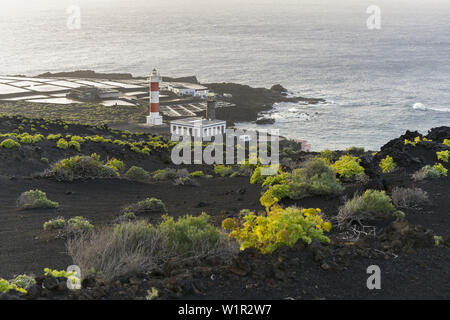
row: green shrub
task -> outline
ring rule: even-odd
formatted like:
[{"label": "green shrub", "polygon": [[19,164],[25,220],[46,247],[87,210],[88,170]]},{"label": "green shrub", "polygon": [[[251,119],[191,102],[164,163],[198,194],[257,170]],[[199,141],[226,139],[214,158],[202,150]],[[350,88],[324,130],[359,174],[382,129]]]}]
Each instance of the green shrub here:
[{"label": "green shrub", "polygon": [[68,143],[68,147],[71,148],[72,148],[80,152],[81,150],[81,146],[79,142],[75,141],[69,141]]},{"label": "green shrub", "polygon": [[233,172],[233,170],[231,166],[227,166],[219,164],[220,165],[214,165],[214,172],[218,175],[222,177],[228,176],[232,174]]},{"label": "green shrub", "polygon": [[337,217],[338,221],[341,226],[357,221],[359,222],[364,220],[371,221],[381,218],[387,218],[393,215],[397,211],[391,201],[391,199],[384,191],[370,190],[366,190],[363,195],[356,195],[345,203],[340,209]]},{"label": "green shrub", "polygon": [[45,172],[47,177],[53,177],[60,181],[73,181],[74,179],[89,178],[100,178],[115,177],[119,174],[115,170],[110,167],[104,165],[99,156],[93,153],[91,156],[76,156],[61,160],[53,166],[49,172]]},{"label": "green shrub", "polygon": [[331,164],[336,156],[336,152],[328,149],[325,150],[321,152],[321,157],[327,164]]},{"label": "green shrub", "polygon": [[261,205],[263,205],[266,209],[267,210],[275,204],[277,203],[284,198],[289,197],[291,194],[291,187],[288,185],[272,185],[274,186],[270,186],[268,190],[261,196],[260,201]]},{"label": "green shrub", "polygon": [[34,277],[23,274],[18,276],[12,280],[11,279],[10,284],[16,285],[19,288],[23,288],[21,289],[27,290],[36,283],[36,281]]},{"label": "green shrub", "polygon": [[18,206],[23,209],[48,208],[58,208],[59,204],[56,202],[50,201],[47,197],[46,193],[37,189],[36,190],[32,190],[22,193],[18,200]]},{"label": "green shrub", "polygon": [[436,179],[441,177],[442,175],[446,176],[447,174],[447,169],[440,163],[433,166],[427,165],[422,168],[416,172],[412,175],[413,180],[419,181],[428,178]]},{"label": "green shrub", "polygon": [[231,230],[230,236],[239,242],[241,250],[249,248],[254,248],[265,254],[271,253],[276,249],[283,246],[293,247],[300,238],[309,245],[314,238],[321,242],[329,243],[330,239],[323,234],[323,230],[331,230],[331,223],[323,221],[320,215],[320,210],[314,209],[305,209],[301,211],[295,208],[283,208],[274,206],[265,216],[258,216],[251,212],[242,217],[241,221],[234,219],[227,219],[223,221],[222,226],[226,229]]},{"label": "green shrub", "polygon": [[71,272],[68,272],[64,270],[53,270],[49,268],[44,268],[44,275],[46,276],[50,276],[56,278],[64,278],[69,279],[75,276],[76,274],[76,272],[75,271]]},{"label": "green shrub", "polygon": [[24,289],[19,287],[15,284],[12,284],[10,283],[6,280],[2,278],[0,278],[0,293],[6,293],[10,291],[10,290],[14,290],[25,294],[28,292]]},{"label": "green shrub", "polygon": [[166,238],[166,246],[179,254],[183,254],[196,251],[202,248],[214,247],[218,243],[220,236],[220,232],[213,226],[208,223],[209,217],[207,214],[203,213],[199,216],[195,217],[188,215],[181,217],[176,221],[173,218],[166,215],[158,227],[158,232]]},{"label": "green shrub", "polygon": [[387,173],[392,171],[396,168],[396,164],[393,159],[393,158],[388,155],[385,158],[381,160],[379,165],[382,170],[383,173]]},{"label": "green shrub", "polygon": [[347,153],[357,156],[361,156],[365,153],[365,149],[362,147],[357,147],[353,146],[351,147],[346,149]]},{"label": "green shrub", "polygon": [[80,144],[85,142],[85,139],[83,137],[79,136],[72,136],[70,137],[71,141],[74,141],[80,143]]},{"label": "green shrub", "polygon": [[203,177],[204,175],[203,171],[195,171],[189,174],[193,177]]},{"label": "green shrub", "polygon": [[448,169],[447,169],[440,163],[438,163],[434,165],[433,168],[438,172],[440,176],[447,176]]},{"label": "green shrub", "polygon": [[66,225],[66,222],[64,218],[62,217],[59,217],[52,219],[44,223],[43,227],[45,231],[56,230],[60,229],[64,229]]},{"label": "green shrub", "polygon": [[135,222],[128,222],[117,224],[114,228],[114,235],[115,241],[119,241],[119,238],[122,242],[126,237],[125,241],[126,245],[133,249],[137,248],[141,246],[145,247],[150,246],[152,241],[154,241],[156,232],[155,228],[144,220],[140,220]]},{"label": "green shrub", "polygon": [[20,143],[17,142],[11,139],[6,139],[0,143],[0,147],[8,149],[17,148],[19,149],[21,147]]},{"label": "green shrub", "polygon": [[284,172],[281,173],[276,175],[268,176],[265,178],[263,183],[262,186],[267,186],[267,187],[278,184],[285,184],[289,176],[289,174]]},{"label": "green shrub", "polygon": [[128,212],[123,212],[122,217],[127,220],[134,220],[136,219],[136,215],[132,212],[130,212],[126,211]]},{"label": "green shrub", "polygon": [[44,136],[40,135],[41,134],[31,135],[27,133],[25,133],[18,136],[18,139],[19,137],[21,143],[27,144],[31,144],[40,142],[40,141],[44,140]]},{"label": "green shrub", "polygon": [[57,140],[61,138],[63,136],[60,134],[50,134],[47,136],[47,140]]},{"label": "green shrub", "polygon": [[295,169],[287,180],[287,184],[290,186],[291,190],[290,198],[295,199],[300,199],[311,196],[318,195],[328,195],[339,194],[343,189],[336,178],[336,173],[334,168],[326,164],[324,160],[320,159],[315,159],[308,162],[304,168]]},{"label": "green shrub", "polygon": [[343,178],[350,178],[360,174],[364,173],[364,168],[358,164],[362,161],[360,159],[354,156],[350,155],[344,155],[339,158],[339,160],[335,162],[333,166],[338,174]]},{"label": "green shrub", "polygon": [[449,152],[450,154],[449,150],[445,150],[445,151],[438,152],[436,153],[437,155],[437,159],[446,163],[448,163],[449,159]]},{"label": "green shrub", "polygon": [[444,139],[443,144],[447,146],[448,147],[450,147],[450,139]]},{"label": "green shrub", "polygon": [[152,173],[152,178],[155,180],[160,181],[169,180],[175,178],[177,175],[177,171],[174,169],[170,168],[166,168],[164,169],[156,170],[156,171]]},{"label": "green shrub", "polygon": [[147,213],[147,212],[152,213],[163,213],[167,212],[167,210],[165,204],[160,200],[156,198],[152,197],[138,202],[123,209],[123,212],[132,212],[136,214]]},{"label": "green shrub", "polygon": [[92,231],[94,227],[87,219],[81,216],[77,216],[73,218],[72,218],[67,221],[66,228],[66,232],[70,235],[76,235],[86,233],[88,233]]},{"label": "green shrub", "polygon": [[57,148],[65,150],[69,148],[69,143],[63,138],[62,138],[58,140],[57,144]]},{"label": "green shrub", "polygon": [[148,172],[144,169],[140,167],[134,166],[132,166],[126,173],[125,175],[128,179],[133,180],[144,182],[149,180],[150,176],[149,172]]},{"label": "green shrub", "polygon": [[113,158],[108,161],[107,160],[106,166],[110,167],[116,171],[117,172],[122,172],[125,170],[125,166],[124,162],[115,158]]},{"label": "green shrub", "polygon": [[259,166],[254,170],[252,176],[251,174],[250,183],[253,184],[263,184],[267,178],[275,176],[280,172],[279,168],[274,166]]},{"label": "green shrub", "polygon": [[164,216],[162,222],[157,226],[153,226],[144,220],[140,220],[120,223],[113,228],[105,228],[94,231],[88,235],[69,239],[67,247],[75,265],[79,265],[84,275],[89,269],[101,273],[106,280],[112,280],[125,275],[134,274],[138,272],[148,272],[155,269],[162,269],[169,260],[174,263],[182,262],[186,259],[191,267],[201,263],[206,258],[210,257],[220,264],[229,264],[236,252],[231,242],[217,229],[208,223],[208,216],[203,214],[199,217],[185,216],[177,220]]}]

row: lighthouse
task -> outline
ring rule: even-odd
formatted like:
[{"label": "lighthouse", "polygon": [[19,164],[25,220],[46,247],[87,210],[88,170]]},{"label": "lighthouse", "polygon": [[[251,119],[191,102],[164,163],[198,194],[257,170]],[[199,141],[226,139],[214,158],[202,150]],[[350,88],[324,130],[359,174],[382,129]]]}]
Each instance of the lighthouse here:
[{"label": "lighthouse", "polygon": [[150,84],[149,107],[149,116],[147,116],[147,125],[162,125],[163,121],[162,122],[162,117],[159,113],[159,87],[160,77],[155,67],[152,72],[150,76]]}]

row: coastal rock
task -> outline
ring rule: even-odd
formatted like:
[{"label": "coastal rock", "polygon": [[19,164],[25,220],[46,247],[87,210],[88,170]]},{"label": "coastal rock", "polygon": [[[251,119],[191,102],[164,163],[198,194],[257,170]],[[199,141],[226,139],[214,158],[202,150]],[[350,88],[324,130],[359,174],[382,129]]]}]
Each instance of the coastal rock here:
[{"label": "coastal rock", "polygon": [[255,123],[260,125],[267,124],[271,124],[275,123],[275,119],[269,118],[260,118],[255,121]]},{"label": "coastal rock", "polygon": [[270,90],[279,92],[284,93],[288,92],[289,91],[280,84],[275,84],[277,85],[273,85],[270,89]]}]

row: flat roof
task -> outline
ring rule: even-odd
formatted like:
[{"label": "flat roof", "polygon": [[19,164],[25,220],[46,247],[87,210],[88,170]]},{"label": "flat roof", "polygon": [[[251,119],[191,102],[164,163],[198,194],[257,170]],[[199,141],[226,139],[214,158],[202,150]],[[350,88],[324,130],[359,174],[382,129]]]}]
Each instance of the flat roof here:
[{"label": "flat roof", "polygon": [[172,124],[177,124],[187,126],[206,126],[215,125],[226,124],[226,121],[222,120],[209,120],[204,118],[198,117],[191,117],[189,118],[177,119],[170,122]]},{"label": "flat roof", "polygon": [[169,85],[176,88],[182,88],[198,90],[208,90],[208,88],[202,85],[198,84],[189,83],[175,82],[166,82],[165,85]]}]

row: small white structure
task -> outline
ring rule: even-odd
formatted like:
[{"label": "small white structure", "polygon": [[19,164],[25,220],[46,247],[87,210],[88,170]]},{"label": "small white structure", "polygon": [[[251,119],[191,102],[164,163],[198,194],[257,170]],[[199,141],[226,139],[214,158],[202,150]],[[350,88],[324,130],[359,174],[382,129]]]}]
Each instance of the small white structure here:
[{"label": "small white structure", "polygon": [[211,137],[219,135],[222,135],[226,133],[226,121],[220,120],[208,120],[203,118],[195,117],[191,117],[193,118],[178,119],[170,122],[170,131],[172,135],[186,136],[193,136],[202,139],[206,137]]},{"label": "small white structure", "polygon": [[204,98],[208,95],[209,91],[210,90],[206,87],[198,84],[184,83],[172,82],[174,83],[167,83],[167,90],[171,91],[178,95],[182,96],[183,95],[188,95],[194,97],[199,97]]},{"label": "small white structure", "polygon": [[97,94],[100,99],[118,99],[120,95],[120,92],[117,90],[112,89],[100,88],[99,90],[98,88]]}]

